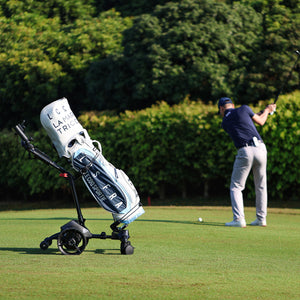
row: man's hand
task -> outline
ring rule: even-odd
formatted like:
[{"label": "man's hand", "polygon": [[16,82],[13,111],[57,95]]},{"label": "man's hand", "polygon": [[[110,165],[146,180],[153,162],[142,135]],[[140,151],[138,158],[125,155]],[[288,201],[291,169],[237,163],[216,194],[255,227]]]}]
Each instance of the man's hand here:
[{"label": "man's hand", "polygon": [[269,104],[264,110],[256,114],[252,117],[252,120],[256,123],[261,126],[265,124],[266,121],[269,114],[273,114],[276,109],[276,104]]},{"label": "man's hand", "polygon": [[268,114],[273,114],[276,110],[276,104],[270,104],[263,110],[262,110],[258,113],[256,114],[259,116],[266,112],[266,109]]},{"label": "man's hand", "polygon": [[266,108],[266,110],[270,111],[269,112],[269,114],[273,114],[276,110],[276,104],[269,104]]}]

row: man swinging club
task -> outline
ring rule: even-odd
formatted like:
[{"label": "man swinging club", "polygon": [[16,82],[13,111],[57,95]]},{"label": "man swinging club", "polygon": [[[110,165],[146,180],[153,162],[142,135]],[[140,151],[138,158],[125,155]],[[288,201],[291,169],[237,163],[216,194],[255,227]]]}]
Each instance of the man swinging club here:
[{"label": "man swinging club", "polygon": [[246,227],[244,211],[243,196],[242,192],[245,187],[246,181],[251,169],[253,170],[256,198],[256,219],[250,224],[253,226],[266,226],[267,206],[267,177],[266,173],[267,157],[267,152],[266,147],[254,124],[264,125],[269,115],[276,110],[276,104],[269,104],[262,112],[255,114],[247,104],[236,109],[230,98],[224,97],[218,101],[219,114],[223,117],[222,124],[222,128],[228,133],[237,149],[237,153],[234,164],[231,178],[230,193],[233,215],[233,221],[225,224],[226,226],[241,227]]}]

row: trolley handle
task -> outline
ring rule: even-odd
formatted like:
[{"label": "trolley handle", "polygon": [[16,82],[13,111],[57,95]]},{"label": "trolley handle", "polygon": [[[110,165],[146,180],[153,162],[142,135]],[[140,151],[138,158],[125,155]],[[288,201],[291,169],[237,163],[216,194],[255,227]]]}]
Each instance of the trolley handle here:
[{"label": "trolley handle", "polygon": [[34,147],[31,143],[31,141],[26,135],[24,131],[24,125],[20,124],[17,124],[14,129],[15,129],[16,133],[21,137],[22,141],[22,146],[27,149],[34,149]]},{"label": "trolley handle", "polygon": [[37,158],[47,164],[55,168],[61,172],[62,173],[66,173],[68,174],[68,178],[72,176],[71,174],[62,167],[52,160],[48,155],[41,151],[31,143],[32,139],[29,139],[26,135],[24,131],[25,126],[24,125],[24,121],[23,124],[20,124],[16,125],[14,129],[15,129],[16,133],[20,136],[22,140],[21,144],[27,151],[31,153]]},{"label": "trolley handle", "polygon": [[75,186],[75,182],[74,182],[76,178],[69,172],[59,165],[45,154],[45,153],[41,151],[32,144],[31,143],[32,139],[29,139],[26,135],[24,131],[25,131],[25,127],[24,125],[25,121],[24,120],[22,124],[17,124],[14,128],[16,132],[21,138],[22,142],[22,146],[28,151],[31,153],[38,159],[58,170],[62,173],[63,173],[63,177],[67,178],[69,182],[72,193],[76,208],[78,216],[78,221],[80,225],[84,226],[85,219],[83,218]]}]

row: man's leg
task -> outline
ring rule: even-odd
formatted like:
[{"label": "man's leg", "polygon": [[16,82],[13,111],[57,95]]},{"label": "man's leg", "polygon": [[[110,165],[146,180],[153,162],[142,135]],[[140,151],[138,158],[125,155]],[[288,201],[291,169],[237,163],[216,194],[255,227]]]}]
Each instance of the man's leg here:
[{"label": "man's leg", "polygon": [[256,215],[258,221],[265,221],[267,214],[267,174],[266,170],[267,164],[267,151],[265,146],[266,145],[262,144],[255,148],[254,153],[253,171],[255,187],[256,197]]},{"label": "man's leg", "polygon": [[234,163],[231,179],[230,192],[231,201],[234,220],[245,219],[244,210],[243,196],[242,191],[244,190],[247,178],[252,167],[253,155],[251,147],[246,147],[239,149]]}]

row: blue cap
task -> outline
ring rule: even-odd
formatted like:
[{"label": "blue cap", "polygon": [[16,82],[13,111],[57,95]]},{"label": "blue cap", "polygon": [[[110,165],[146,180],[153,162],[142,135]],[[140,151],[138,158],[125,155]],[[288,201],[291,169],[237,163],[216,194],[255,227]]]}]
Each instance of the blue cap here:
[{"label": "blue cap", "polygon": [[233,103],[231,99],[227,97],[223,97],[219,99],[218,106],[219,112],[220,114],[220,107],[226,105],[224,104]]}]

